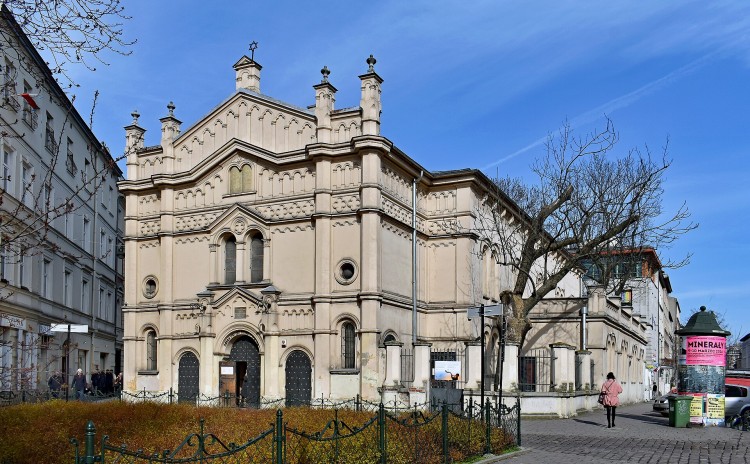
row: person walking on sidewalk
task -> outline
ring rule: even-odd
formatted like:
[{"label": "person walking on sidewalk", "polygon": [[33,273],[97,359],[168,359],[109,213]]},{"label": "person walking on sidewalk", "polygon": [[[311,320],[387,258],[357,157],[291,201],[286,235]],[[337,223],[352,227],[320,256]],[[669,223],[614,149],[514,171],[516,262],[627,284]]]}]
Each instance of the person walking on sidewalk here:
[{"label": "person walking on sidewalk", "polygon": [[603,384],[601,388],[601,392],[604,396],[603,400],[603,404],[606,409],[607,414],[608,428],[615,427],[615,420],[616,408],[619,404],[619,396],[623,391],[622,387],[616,380],[612,371],[607,374],[607,379]]}]

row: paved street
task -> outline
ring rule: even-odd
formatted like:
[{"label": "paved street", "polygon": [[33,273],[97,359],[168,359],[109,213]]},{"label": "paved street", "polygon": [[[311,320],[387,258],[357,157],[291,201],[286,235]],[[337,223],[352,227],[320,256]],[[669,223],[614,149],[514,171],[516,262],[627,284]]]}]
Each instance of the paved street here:
[{"label": "paved street", "polygon": [[644,463],[750,463],[750,432],[717,427],[680,429],[668,427],[668,419],[652,412],[650,402],[637,405],[618,407],[616,428],[610,429],[606,428],[606,413],[602,410],[569,419],[529,419],[522,422],[522,445],[528,452],[503,461],[503,463],[543,463],[566,464],[639,462]]}]

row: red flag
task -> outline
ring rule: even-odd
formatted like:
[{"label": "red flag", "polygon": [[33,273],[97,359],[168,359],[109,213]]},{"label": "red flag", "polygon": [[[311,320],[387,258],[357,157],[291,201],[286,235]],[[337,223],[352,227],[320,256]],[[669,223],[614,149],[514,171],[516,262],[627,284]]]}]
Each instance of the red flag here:
[{"label": "red flag", "polygon": [[29,105],[34,109],[39,109],[39,107],[33,98],[29,93],[22,93],[20,96],[24,98]]}]

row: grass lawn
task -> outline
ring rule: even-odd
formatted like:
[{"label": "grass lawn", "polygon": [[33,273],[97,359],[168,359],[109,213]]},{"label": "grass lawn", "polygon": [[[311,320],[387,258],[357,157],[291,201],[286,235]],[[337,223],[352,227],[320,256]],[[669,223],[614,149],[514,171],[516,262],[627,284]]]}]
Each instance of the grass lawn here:
[{"label": "grass lawn", "polygon": [[[103,436],[108,435],[110,444],[116,446],[126,443],[129,450],[141,449],[149,454],[175,449],[189,434],[198,432],[200,418],[205,420],[205,433],[212,433],[225,444],[234,443],[240,446],[273,426],[277,410],[197,407],[189,405],[163,405],[152,403],[131,404],[118,402],[96,403],[54,401],[0,408],[0,463],[73,463],[75,450],[68,440],[75,436],[83,449],[85,426],[90,419],[96,427],[96,447],[98,451]],[[327,462],[336,447],[341,462],[368,462],[377,458],[377,420],[362,432],[337,443],[311,441],[287,431],[286,450],[288,462]],[[442,462],[441,420],[439,416],[429,424],[416,428],[401,425],[387,418],[387,449],[389,462],[413,462],[415,451],[427,462]],[[449,422],[450,455],[456,462],[466,459],[483,449],[482,424],[452,417]],[[283,410],[283,420],[290,427],[310,434],[321,431],[334,417],[334,410],[326,409],[291,408]],[[338,419],[354,430],[370,421],[377,413],[338,409]],[[270,461],[272,434],[245,454],[250,462]],[[509,440],[498,430],[493,430],[492,439],[495,452],[499,452]],[[341,428],[340,435],[348,435],[351,431]],[[330,438],[332,429],[322,435]]]}]

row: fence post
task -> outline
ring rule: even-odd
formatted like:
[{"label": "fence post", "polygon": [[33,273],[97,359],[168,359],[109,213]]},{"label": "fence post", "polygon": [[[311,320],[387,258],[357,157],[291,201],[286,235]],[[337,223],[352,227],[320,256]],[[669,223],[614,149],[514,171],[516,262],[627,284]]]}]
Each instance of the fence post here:
[{"label": "fence post", "polygon": [[95,436],[96,430],[93,421],[89,420],[86,426],[85,437],[85,441],[84,462],[87,464],[91,464],[95,462]]},{"label": "fence post", "polygon": [[275,424],[276,432],[276,441],[275,445],[276,451],[276,464],[284,464],[283,448],[283,435],[284,431],[283,420],[283,414],[280,408],[279,410],[278,408],[276,416],[276,426]]},{"label": "fence post", "polygon": [[387,460],[386,457],[386,431],[385,410],[382,401],[379,405],[378,414],[378,420],[379,438],[378,443],[380,454],[380,458],[379,462],[382,464],[386,464]]},{"label": "fence post", "polygon": [[449,456],[448,437],[448,406],[444,403],[442,406],[441,414],[442,424],[442,439],[443,457],[443,461],[445,464],[449,464],[450,460]]},{"label": "fence post", "polygon": [[521,415],[520,396],[520,392],[517,398],[516,404],[517,412],[517,446],[521,447]]},{"label": "fence post", "polygon": [[172,404],[173,402],[173,387],[170,387],[169,394],[168,399],[169,397],[169,404]]},{"label": "fence post", "polygon": [[485,412],[484,416],[485,422],[485,454],[492,454],[491,439],[491,429],[490,406],[490,401],[488,397],[485,406]]}]

